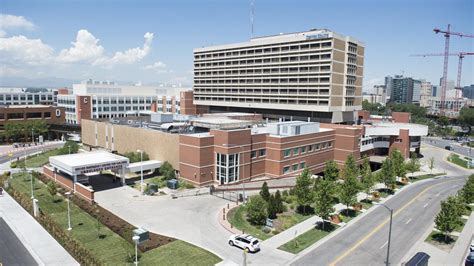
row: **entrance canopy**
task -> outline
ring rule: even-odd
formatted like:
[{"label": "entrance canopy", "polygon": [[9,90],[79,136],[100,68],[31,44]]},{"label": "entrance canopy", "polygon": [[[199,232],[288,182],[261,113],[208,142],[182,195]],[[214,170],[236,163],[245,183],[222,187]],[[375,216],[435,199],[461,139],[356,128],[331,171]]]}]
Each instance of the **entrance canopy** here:
[{"label": "entrance canopy", "polygon": [[54,156],[50,157],[49,160],[50,164],[56,169],[68,174],[71,176],[75,176],[87,173],[103,171],[104,170],[123,170],[127,167],[129,163],[129,159],[125,157],[115,154],[110,153],[105,151],[96,151],[92,152],[80,153],[75,154]]},{"label": "entrance canopy", "polygon": [[157,169],[161,167],[162,163],[161,161],[151,160],[147,161],[146,161],[134,163],[130,163],[128,166],[128,171],[131,172],[137,172],[142,170],[146,171],[147,170]]}]

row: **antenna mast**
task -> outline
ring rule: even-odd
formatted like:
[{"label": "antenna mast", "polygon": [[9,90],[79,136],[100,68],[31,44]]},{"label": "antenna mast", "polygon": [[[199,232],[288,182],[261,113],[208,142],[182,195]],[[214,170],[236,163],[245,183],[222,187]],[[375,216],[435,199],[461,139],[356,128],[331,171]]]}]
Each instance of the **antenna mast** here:
[{"label": "antenna mast", "polygon": [[251,29],[251,38],[253,38],[254,34],[254,0],[251,0],[251,11],[250,15]]}]

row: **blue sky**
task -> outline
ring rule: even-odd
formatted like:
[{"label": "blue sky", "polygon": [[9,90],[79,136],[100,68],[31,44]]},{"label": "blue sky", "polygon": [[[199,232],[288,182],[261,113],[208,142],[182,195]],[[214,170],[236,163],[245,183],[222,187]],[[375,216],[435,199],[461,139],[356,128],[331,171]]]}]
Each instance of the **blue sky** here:
[{"label": "blue sky", "polygon": [[[2,0],[0,8],[3,15],[21,16],[33,25],[2,24],[0,28],[4,32],[0,38],[0,77],[14,77],[45,78],[54,77],[79,80],[89,78],[149,83],[166,82],[192,85],[193,48],[204,46],[246,41],[250,36],[250,1],[231,0],[199,1],[139,1],[60,1],[46,0],[40,1]],[[307,30],[311,28],[327,28],[341,34],[353,36],[366,44],[364,89],[383,82],[383,76],[399,73],[425,79],[437,84],[442,73],[443,57],[409,57],[409,54],[439,52],[444,51],[444,37],[434,34],[433,27],[445,28],[450,22],[454,31],[474,34],[474,5],[472,0],[442,0],[423,1],[419,0],[387,1],[378,0],[338,1],[297,1],[255,0],[255,36]],[[450,51],[474,51],[473,39],[452,37]],[[462,86],[474,83],[474,57],[464,59]],[[80,29],[84,42],[95,43],[93,48],[71,49]],[[449,79],[455,80],[458,58],[450,57]],[[11,39],[22,35],[24,39]],[[145,38],[146,32],[154,34]],[[29,54],[24,54],[29,49],[34,50]],[[46,56],[36,54],[42,51]]]}]

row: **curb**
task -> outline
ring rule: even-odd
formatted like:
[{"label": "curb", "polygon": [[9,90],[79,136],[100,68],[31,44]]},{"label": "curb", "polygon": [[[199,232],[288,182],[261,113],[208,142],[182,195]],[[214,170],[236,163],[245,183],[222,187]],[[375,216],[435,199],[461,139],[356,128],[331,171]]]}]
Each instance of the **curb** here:
[{"label": "curb", "polygon": [[[222,208],[218,213],[218,217],[217,218],[219,223],[224,229],[233,234],[241,234],[242,232],[231,226],[231,225],[228,221],[227,217],[230,210],[231,211],[233,209],[241,206],[234,203],[231,204],[234,206],[232,206],[226,211],[225,216],[226,219],[224,221],[222,218],[224,215],[223,211],[226,210],[227,205]],[[229,202],[228,206],[230,204]]]}]

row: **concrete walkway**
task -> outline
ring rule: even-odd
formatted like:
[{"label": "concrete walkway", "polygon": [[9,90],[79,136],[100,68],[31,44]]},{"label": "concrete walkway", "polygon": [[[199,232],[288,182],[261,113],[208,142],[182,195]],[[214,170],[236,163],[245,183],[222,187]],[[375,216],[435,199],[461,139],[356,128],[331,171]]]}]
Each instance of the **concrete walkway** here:
[{"label": "concrete walkway", "polygon": [[[42,226],[11,197],[6,192],[0,198],[0,216],[8,225],[39,265],[80,265]],[[0,231],[0,238],[2,234]]]}]

